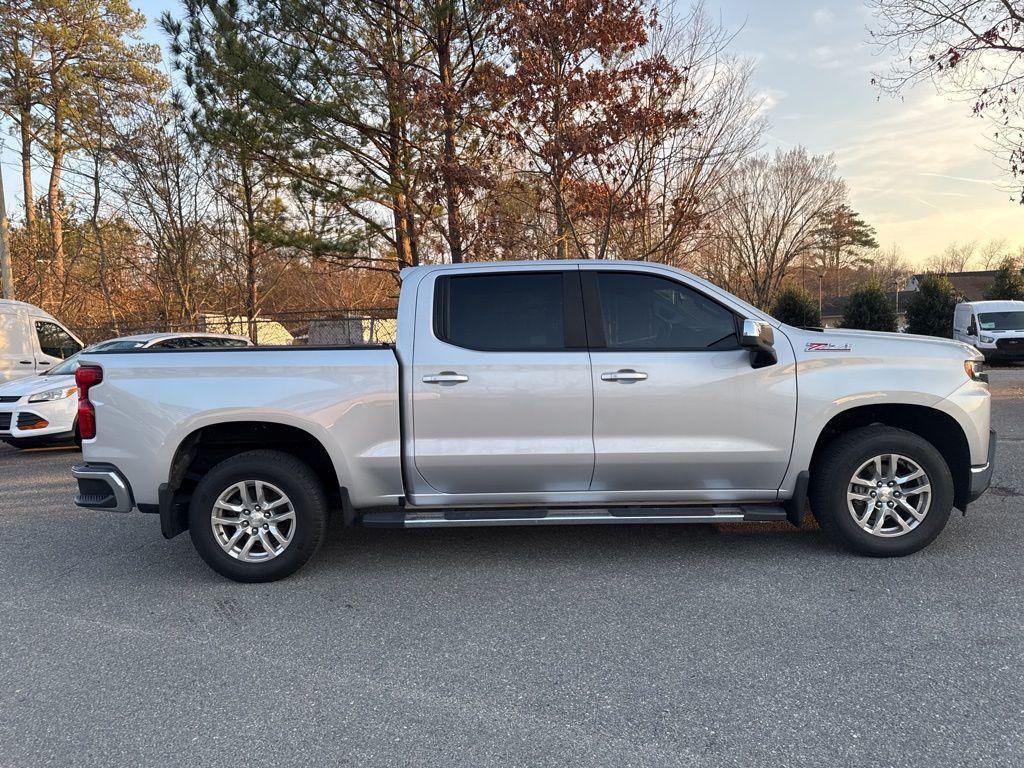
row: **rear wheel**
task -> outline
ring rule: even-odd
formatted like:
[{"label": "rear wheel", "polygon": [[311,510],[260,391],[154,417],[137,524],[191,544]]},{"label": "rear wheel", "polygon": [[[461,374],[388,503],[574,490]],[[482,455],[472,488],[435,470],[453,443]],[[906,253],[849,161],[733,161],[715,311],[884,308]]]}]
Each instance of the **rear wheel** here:
[{"label": "rear wheel", "polygon": [[952,508],[954,491],[951,473],[944,459],[933,445],[917,435],[903,430],[878,425],[858,429],[841,436],[825,447],[822,456],[813,469],[809,496],[813,513],[823,531],[836,543],[854,551],[871,556],[900,556],[913,553],[928,545],[946,525]]},{"label": "rear wheel", "polygon": [[249,582],[273,581],[288,576],[307,562],[321,544],[326,528],[328,505],[322,484],[309,466],[289,454],[268,450],[256,450],[237,455],[217,464],[200,482],[192,498],[189,513],[190,536],[201,557],[217,572],[236,581]]}]

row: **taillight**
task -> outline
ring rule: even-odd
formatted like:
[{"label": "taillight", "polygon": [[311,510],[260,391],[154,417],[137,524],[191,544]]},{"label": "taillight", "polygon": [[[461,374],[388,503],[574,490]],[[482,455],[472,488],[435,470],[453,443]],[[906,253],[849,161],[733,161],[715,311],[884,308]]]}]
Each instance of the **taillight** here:
[{"label": "taillight", "polygon": [[93,439],[96,435],[96,423],[94,406],[89,400],[89,391],[91,387],[102,382],[103,378],[103,372],[99,366],[91,365],[81,365],[78,369],[75,376],[79,391],[78,412],[78,431],[81,439]]}]

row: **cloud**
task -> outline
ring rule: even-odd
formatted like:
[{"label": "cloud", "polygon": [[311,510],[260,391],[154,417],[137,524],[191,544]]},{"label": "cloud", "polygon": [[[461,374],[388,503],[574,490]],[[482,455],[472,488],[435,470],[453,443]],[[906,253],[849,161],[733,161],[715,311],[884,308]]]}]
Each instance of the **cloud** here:
[{"label": "cloud", "polygon": [[754,95],[754,101],[760,104],[757,114],[763,114],[768,112],[775,108],[781,100],[787,96],[786,92],[776,88],[764,88]]},{"label": "cloud", "polygon": [[1003,176],[997,162],[985,148],[984,124],[966,114],[962,105],[933,94],[921,94],[902,103],[884,102],[858,119],[857,137],[836,150],[837,162],[850,187],[853,204],[879,231],[880,240],[901,242],[912,260],[922,261],[955,239],[1004,237],[1013,242],[1020,241],[1019,208],[1010,203],[1007,192],[999,187]]},{"label": "cloud", "polygon": [[835,19],[835,15],[831,10],[822,7],[815,10],[812,15],[813,21],[816,26],[826,26],[832,23]]}]

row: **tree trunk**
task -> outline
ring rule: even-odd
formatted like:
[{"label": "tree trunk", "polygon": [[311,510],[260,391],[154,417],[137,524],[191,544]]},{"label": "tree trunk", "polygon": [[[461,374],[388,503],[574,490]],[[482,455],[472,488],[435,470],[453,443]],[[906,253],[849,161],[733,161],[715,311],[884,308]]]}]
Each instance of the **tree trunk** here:
[{"label": "tree trunk", "polygon": [[245,214],[245,257],[246,279],[245,308],[248,325],[248,334],[254,345],[258,343],[258,324],[256,319],[258,299],[258,292],[256,278],[256,266],[257,250],[255,224],[255,208],[253,200],[253,188],[246,157],[242,157],[240,165],[243,199]]},{"label": "tree trunk", "polygon": [[385,67],[385,90],[388,102],[388,155],[387,160],[396,253],[397,258],[401,267],[418,265],[418,256],[416,252],[414,217],[408,197],[405,181],[406,162],[405,127],[408,112],[404,83],[399,81],[403,77],[404,33],[402,26],[402,13],[397,0],[386,4],[388,45],[393,58]]},{"label": "tree trunk", "polygon": [[62,214],[60,207],[60,185],[65,153],[63,130],[64,112],[62,100],[57,84],[57,74],[51,73],[51,86],[53,90],[53,118],[52,161],[48,189],[48,214],[50,220],[53,264],[52,271],[58,290],[63,294],[65,278],[65,255],[63,241]]},{"label": "tree trunk", "polygon": [[444,182],[447,219],[447,238],[452,263],[461,263],[464,259],[461,226],[458,207],[459,203],[458,189],[454,175],[457,161],[456,140],[456,116],[452,104],[453,92],[451,53],[450,47],[453,21],[453,11],[451,5],[443,16],[439,16],[436,29],[438,72],[442,90],[443,148],[443,164],[442,177]]},{"label": "tree trunk", "polygon": [[104,302],[106,313],[116,336],[120,336],[121,332],[115,315],[107,277],[107,253],[105,245],[105,238],[99,222],[99,212],[101,200],[100,187],[100,159],[98,153],[94,157],[93,192],[93,202],[91,216],[91,225],[97,245],[98,261],[98,280]]},{"label": "tree trunk", "polygon": [[36,214],[35,210],[34,193],[32,182],[32,162],[31,153],[32,147],[31,116],[31,106],[23,103],[19,106],[19,120],[21,147],[22,184],[26,226],[30,231],[34,229]]}]

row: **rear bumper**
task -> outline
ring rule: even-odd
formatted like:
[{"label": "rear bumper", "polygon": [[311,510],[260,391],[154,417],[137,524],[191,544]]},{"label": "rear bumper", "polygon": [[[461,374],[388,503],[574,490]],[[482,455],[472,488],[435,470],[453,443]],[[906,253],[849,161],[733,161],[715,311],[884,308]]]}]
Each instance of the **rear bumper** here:
[{"label": "rear bumper", "polygon": [[971,467],[970,486],[968,502],[972,502],[976,500],[989,488],[994,468],[997,439],[997,433],[990,429],[987,461],[984,465]]},{"label": "rear bumper", "polygon": [[71,472],[78,482],[79,491],[74,500],[76,505],[80,507],[118,512],[129,512],[135,507],[130,484],[112,464],[85,464],[74,465]]}]

